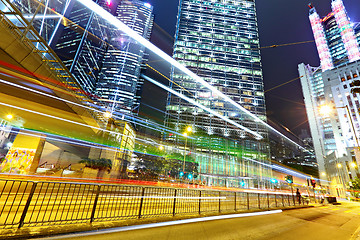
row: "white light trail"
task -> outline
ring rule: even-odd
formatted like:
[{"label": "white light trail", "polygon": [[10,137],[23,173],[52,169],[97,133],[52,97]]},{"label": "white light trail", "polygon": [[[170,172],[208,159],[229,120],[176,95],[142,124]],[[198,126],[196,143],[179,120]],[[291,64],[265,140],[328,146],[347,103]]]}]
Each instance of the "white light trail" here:
[{"label": "white light trail", "polygon": [[[45,16],[35,16],[35,19],[57,19],[61,17],[55,14],[48,14]],[[33,15],[28,14],[24,14],[23,16],[25,19],[29,19],[33,18]]]},{"label": "white light trail", "polygon": [[89,236],[94,236],[113,233],[138,230],[151,228],[162,227],[193,223],[210,221],[217,220],[237,218],[248,217],[267,215],[273,214],[282,213],[282,210],[270,210],[272,211],[254,212],[250,213],[232,214],[216,216],[205,217],[180,220],[165,222],[147,224],[130,226],[114,228],[110,229],[104,229],[95,231],[91,231],[80,233],[67,234],[59,236],[49,237],[38,239],[41,240],[53,240],[73,238],[77,238]]},{"label": "white light trail", "polygon": [[68,8],[70,4],[71,0],[67,0],[63,10],[63,14],[60,14],[56,13],[59,15],[59,19],[50,38],[48,42],[49,47],[51,45],[53,40],[60,25],[62,20],[63,20],[64,16],[65,15]]},{"label": "white light trail", "polygon": [[[118,29],[122,31],[155,54],[181,71],[194,79],[215,93],[220,96],[226,101],[230,103],[238,109],[251,117],[256,121],[262,124],[268,128],[281,136],[290,142],[294,144],[300,148],[312,154],[312,153],[300,145],[284,135],[252,113],[247,110],[227,96],[191,71],[171,57],[147,40],[138,34],[121,21],[91,0],[77,0],[82,4],[99,15],[101,17],[107,21]],[[260,134],[256,133],[255,136],[263,138]],[[248,129],[247,133],[248,132],[252,131]],[[244,128],[242,125],[242,129]]]},{"label": "white light trail", "polygon": [[[4,80],[0,79],[0,83],[1,83],[15,87],[41,95],[58,100],[64,102],[93,111],[102,114],[105,112],[92,107],[70,101],[56,96],[39,91],[28,87],[23,86]],[[146,125],[146,123],[149,123],[139,118],[132,116],[131,116],[133,120],[131,121],[130,119],[130,122],[158,131],[159,129],[164,131],[169,132],[180,135],[182,134],[166,128],[156,123],[150,123],[152,124],[156,125],[157,128]],[[121,116],[114,114],[113,117],[115,119],[121,119]],[[98,108],[100,106],[94,105]]]},{"label": "white light trail", "polygon": [[169,196],[132,196],[121,196],[123,195],[115,196],[110,196],[107,194],[101,194],[101,196],[105,196],[108,198],[126,198],[131,199],[135,198],[142,199],[140,198],[147,199],[194,199],[199,200],[197,199],[217,200],[221,199],[226,200],[226,197],[191,197]]},{"label": "white light trail", "polygon": [[[312,176],[299,173],[299,172],[294,171],[290,169],[285,168],[275,164],[269,164],[258,161],[250,158],[244,157],[244,159],[254,162],[255,162],[262,165],[269,167],[273,169],[276,169],[282,172],[294,175],[299,177],[302,178],[308,179],[312,177]],[[319,180],[321,179],[314,178],[313,179]],[[321,181],[323,181],[322,179]]]},{"label": "white light trail", "polygon": [[[106,132],[121,136],[124,136],[124,134],[100,128],[101,127],[92,126],[74,121],[63,118],[58,117],[44,113],[43,113],[28,109],[1,102],[0,101],[0,105],[1,105],[17,109],[24,111],[42,116],[47,117],[58,120],[70,123],[88,128],[95,129],[97,130]],[[135,138],[135,140],[139,140],[138,141],[150,144],[154,144],[154,142],[151,142],[147,140],[138,138]],[[157,145],[160,145],[158,142]]]},{"label": "white light trail", "polygon": [[164,85],[144,75],[142,75],[145,79],[154,84],[175,95],[176,95],[202,109],[222,119],[227,122],[228,122],[237,127],[261,139],[262,137],[261,135],[247,128],[224,116],[213,110],[208,108],[192,99],[187,97],[184,95],[180,93],[175,91]]}]

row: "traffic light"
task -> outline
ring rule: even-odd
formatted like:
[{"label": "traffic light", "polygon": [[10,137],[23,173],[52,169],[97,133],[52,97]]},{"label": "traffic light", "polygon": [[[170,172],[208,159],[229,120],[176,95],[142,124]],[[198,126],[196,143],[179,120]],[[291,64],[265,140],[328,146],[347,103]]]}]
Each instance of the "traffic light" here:
[{"label": "traffic light", "polygon": [[180,177],[182,178],[184,176],[184,172],[181,171],[179,174]]},{"label": "traffic light", "polygon": [[351,93],[360,93],[360,80],[355,80],[349,84],[351,88]]},{"label": "traffic light", "polygon": [[291,184],[292,182],[293,184],[293,176],[292,175],[289,175],[285,176],[285,181]]},{"label": "traffic light", "polygon": [[311,179],[311,184],[314,189],[316,186],[316,180],[315,179]]}]

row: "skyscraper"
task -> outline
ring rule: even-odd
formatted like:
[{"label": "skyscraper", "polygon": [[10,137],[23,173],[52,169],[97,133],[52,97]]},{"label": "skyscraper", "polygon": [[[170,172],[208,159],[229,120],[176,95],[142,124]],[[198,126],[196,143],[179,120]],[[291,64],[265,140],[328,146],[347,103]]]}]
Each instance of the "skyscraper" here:
[{"label": "skyscraper", "polygon": [[[139,77],[142,65],[146,61],[145,48],[124,34],[120,31],[114,31],[109,40],[110,45],[105,55],[101,76],[101,80],[96,84],[95,93],[102,101],[108,102],[110,108],[119,112],[128,114],[133,112],[137,113],[139,105],[139,97],[137,93],[142,86],[143,82]],[[131,28],[140,35],[149,40],[153,24],[153,6],[140,0],[124,0],[119,2],[116,9],[116,14],[117,18]]]},{"label": "skyscraper", "polygon": [[[205,1],[189,0],[180,0],[179,5],[173,57],[192,71],[237,103],[258,116],[261,120],[266,120],[262,72],[260,59],[259,42],[255,4],[255,0],[209,0]],[[190,124],[198,134],[208,135],[208,137],[198,137],[197,142],[201,147],[202,151],[209,151],[213,146],[221,151],[216,150],[219,160],[205,159],[199,160],[203,171],[215,179],[220,176],[240,177],[244,169],[238,155],[234,157],[227,153],[232,151],[224,148],[227,146],[235,151],[241,148],[254,151],[263,151],[265,147],[260,145],[253,139],[247,138],[246,133],[239,129],[235,129],[224,121],[187,102],[179,97],[169,94],[167,104],[166,125],[178,131],[182,131]],[[267,133],[264,127],[249,119],[240,111],[208,89],[181,72],[174,69],[171,75],[174,84],[170,84],[171,88],[191,98],[222,115],[259,133],[266,137]],[[173,135],[166,138],[175,140]],[[234,165],[228,165],[231,161]],[[235,167],[238,163],[241,167]],[[230,166],[231,171],[227,170]]]},{"label": "skyscraper", "polygon": [[[94,89],[99,79],[105,54],[107,50],[108,44],[107,45],[108,34],[105,21],[80,3],[76,1],[70,8],[65,16],[69,19],[63,21],[65,24],[56,29],[55,39],[52,44],[54,50],[58,55],[86,93],[90,95],[94,94]],[[102,0],[99,4],[104,7],[106,7],[106,3]]]},{"label": "skyscraper", "polygon": [[[307,113],[321,179],[326,180],[331,178],[325,174],[336,162],[345,162],[352,161],[352,149],[355,145],[355,137],[351,130],[352,120],[359,119],[358,111],[355,111],[353,107],[359,105],[358,94],[352,93],[350,83],[358,78],[358,69],[360,34],[359,24],[350,22],[343,4],[341,0],[332,0],[332,12],[323,18],[320,18],[314,7],[309,4],[310,10],[309,17],[313,32],[320,60],[321,67],[312,67],[303,63],[298,65]],[[325,106],[333,112],[329,114],[321,114],[320,110]],[[346,113],[346,108],[350,109],[351,114]],[[355,122],[354,128],[358,129],[359,125]],[[347,174],[349,171],[344,170]]]},{"label": "skyscraper", "polygon": [[[255,2],[251,0],[225,1],[212,1],[180,0],[173,57],[222,92],[264,120],[266,119],[263,86],[263,80],[260,59],[259,42],[255,6]],[[169,95],[168,99],[167,110],[173,117],[167,118],[167,123],[179,129],[184,124],[194,123],[199,128],[205,129],[209,134],[216,133],[226,136],[243,134],[239,131],[232,131],[221,122],[217,121],[215,117],[210,117],[200,109],[173,95]],[[241,115],[222,99],[218,99],[207,89],[199,84],[194,83],[179,71],[173,71],[172,76],[173,81],[186,88],[188,92],[176,85],[171,87],[187,95],[192,94],[200,102],[207,106],[236,121],[241,122]],[[248,123],[249,127],[256,130],[256,124]]]},{"label": "skyscraper", "polygon": [[[136,95],[143,83],[139,79],[141,66],[144,61],[145,51],[144,47],[138,44],[124,34],[119,30],[115,29],[98,15],[92,12],[80,3],[76,2],[70,8],[66,15],[69,20],[65,21],[65,26],[60,28],[54,50],[58,54],[70,71],[86,92],[96,100],[107,106],[109,110],[129,114],[135,112],[139,104],[139,96]],[[153,23],[153,6],[140,0],[123,0],[115,4],[110,1],[101,1],[98,4],[113,14],[120,20],[145,38],[149,39]]]},{"label": "skyscraper", "polygon": [[323,18],[320,18],[316,10],[311,3],[309,4],[310,10],[309,17],[318,51],[322,70],[325,71],[333,68],[347,62],[352,62],[360,59],[359,38],[357,40],[355,35],[359,36],[358,32],[360,30],[356,25],[351,23],[348,17],[344,6],[342,0],[332,0],[332,9],[333,11]]}]

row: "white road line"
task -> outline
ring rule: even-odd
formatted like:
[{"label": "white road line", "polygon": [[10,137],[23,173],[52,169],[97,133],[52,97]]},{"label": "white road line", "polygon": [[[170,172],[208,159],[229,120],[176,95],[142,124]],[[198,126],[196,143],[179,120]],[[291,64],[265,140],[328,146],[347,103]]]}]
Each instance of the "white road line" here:
[{"label": "white road line", "polygon": [[53,240],[70,238],[83,237],[97,235],[114,233],[128,231],[145,229],[152,228],[170,226],[184,224],[200,222],[225,219],[236,218],[264,215],[280,213],[283,211],[281,210],[274,210],[270,211],[258,212],[250,213],[234,214],[228,215],[224,215],[207,217],[187,219],[174,221],[156,223],[131,226],[114,228],[98,230],[99,231],[91,231],[79,233],[69,234],[58,236],[42,238],[36,238],[39,240]]},{"label": "white road line", "polygon": [[114,196],[100,195],[98,196],[109,198],[135,198],[142,199],[140,198],[159,199],[194,199],[226,199],[226,197],[191,197],[167,196],[120,196]]}]

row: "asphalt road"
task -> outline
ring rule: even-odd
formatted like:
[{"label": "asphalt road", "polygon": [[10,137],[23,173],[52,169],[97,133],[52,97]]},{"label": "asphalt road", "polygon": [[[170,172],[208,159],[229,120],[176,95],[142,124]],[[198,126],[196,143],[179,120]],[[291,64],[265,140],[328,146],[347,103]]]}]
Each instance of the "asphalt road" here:
[{"label": "asphalt road", "polygon": [[243,239],[250,240],[254,239],[259,240],[283,240],[302,239],[307,240],[311,239],[322,240],[360,239],[357,231],[360,225],[360,204],[354,203],[344,203],[341,205],[328,205],[311,208],[284,211],[276,214],[238,218],[208,221],[160,227],[153,227],[137,230],[106,233],[91,235],[94,232],[89,232],[85,235],[70,235],[53,238],[46,238],[46,240],[61,239],[91,240],[96,239],[116,240],[121,239],[133,240],[137,239],[146,240],[201,240],[212,240],[219,239],[226,240]]}]

